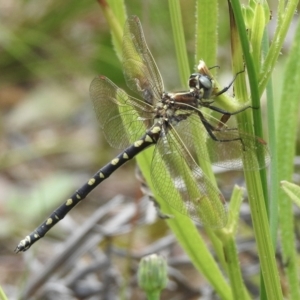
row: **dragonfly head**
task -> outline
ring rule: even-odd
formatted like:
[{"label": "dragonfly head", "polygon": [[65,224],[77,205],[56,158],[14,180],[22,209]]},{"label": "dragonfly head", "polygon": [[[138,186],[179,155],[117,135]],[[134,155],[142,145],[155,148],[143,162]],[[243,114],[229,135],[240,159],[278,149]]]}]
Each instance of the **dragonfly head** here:
[{"label": "dragonfly head", "polygon": [[190,76],[189,81],[189,86],[192,92],[193,91],[196,95],[199,100],[204,99],[210,99],[212,94],[213,88],[213,80],[207,75],[206,75],[199,73],[194,73]]}]

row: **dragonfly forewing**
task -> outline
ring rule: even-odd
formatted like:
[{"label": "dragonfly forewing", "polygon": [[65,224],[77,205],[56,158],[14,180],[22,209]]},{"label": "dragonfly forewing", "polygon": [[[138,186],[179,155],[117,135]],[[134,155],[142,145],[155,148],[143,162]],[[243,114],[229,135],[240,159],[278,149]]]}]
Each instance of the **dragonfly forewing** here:
[{"label": "dragonfly forewing", "polygon": [[153,119],[152,107],[141,100],[131,97],[107,78],[103,76],[97,76],[92,82],[90,88],[90,94],[98,120],[104,132],[106,138],[110,145],[115,148],[124,148],[131,144],[141,136],[145,132],[146,128],[144,120]]},{"label": "dragonfly forewing", "polygon": [[164,90],[162,78],[160,73],[149,49],[148,48],[143,32],[141,24],[139,20],[136,16],[133,16],[128,18],[125,24],[122,49],[123,53],[123,70],[127,85],[133,91],[141,96],[148,104],[155,105],[161,97]]}]

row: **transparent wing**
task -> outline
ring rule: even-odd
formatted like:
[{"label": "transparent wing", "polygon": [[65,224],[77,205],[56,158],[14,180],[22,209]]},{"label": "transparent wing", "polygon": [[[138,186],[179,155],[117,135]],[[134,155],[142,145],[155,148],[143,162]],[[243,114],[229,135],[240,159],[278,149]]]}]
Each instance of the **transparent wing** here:
[{"label": "transparent wing", "polygon": [[146,123],[153,119],[152,112],[152,107],[143,101],[129,96],[123,90],[119,88],[107,78],[103,76],[97,76],[92,82],[90,86],[90,94],[98,120],[103,130],[108,142],[112,147],[119,148],[124,148],[131,144],[143,135],[146,129]]},{"label": "transparent wing", "polygon": [[[241,132],[235,128],[227,128],[225,127],[220,130],[213,130],[212,133],[218,140],[213,140],[210,135],[204,127],[198,115],[193,113],[187,120],[183,120],[175,126],[175,128],[186,146],[195,158],[196,160],[201,159],[209,159],[210,162],[221,167],[231,169],[239,169],[243,168],[247,170],[257,170],[266,167],[270,161],[269,151],[265,141],[255,136]],[[248,162],[244,167],[243,165],[243,160]],[[261,155],[261,161],[258,160],[258,155]]]},{"label": "transparent wing", "polygon": [[148,103],[154,105],[157,101],[161,99],[164,90],[162,78],[150,51],[147,46],[140,21],[137,16],[132,16],[127,19],[125,24],[122,49],[123,53],[123,66],[124,74],[128,87],[133,91],[138,94]]},{"label": "transparent wing", "polygon": [[182,144],[175,131],[172,128],[167,134],[163,131],[155,149],[151,169],[151,176],[155,189],[168,204],[181,213],[190,217],[195,221],[211,228],[221,228],[225,226],[227,221],[227,214],[225,201],[218,188],[214,186],[198,165],[195,162],[183,144]]}]

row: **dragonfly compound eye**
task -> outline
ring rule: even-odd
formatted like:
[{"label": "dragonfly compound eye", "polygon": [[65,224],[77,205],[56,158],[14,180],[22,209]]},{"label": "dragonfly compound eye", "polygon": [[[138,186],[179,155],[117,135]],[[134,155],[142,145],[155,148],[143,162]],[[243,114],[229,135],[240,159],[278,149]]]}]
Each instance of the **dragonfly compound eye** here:
[{"label": "dragonfly compound eye", "polygon": [[203,88],[202,89],[204,90],[203,97],[205,99],[209,99],[211,97],[212,89],[212,79],[207,76],[200,74],[199,77],[199,89]]}]

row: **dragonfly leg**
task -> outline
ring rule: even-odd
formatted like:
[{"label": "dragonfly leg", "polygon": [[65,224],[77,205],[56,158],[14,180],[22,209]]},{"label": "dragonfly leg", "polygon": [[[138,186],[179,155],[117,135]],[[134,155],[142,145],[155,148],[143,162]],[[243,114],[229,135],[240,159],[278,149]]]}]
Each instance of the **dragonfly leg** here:
[{"label": "dragonfly leg", "polygon": [[216,128],[217,130],[221,130],[229,119],[231,115],[225,114],[223,114],[220,120],[219,121],[219,122]]},{"label": "dragonfly leg", "polygon": [[212,110],[217,112],[222,113],[222,114],[231,116],[239,113],[244,111],[249,108],[251,108],[253,107],[249,105],[245,106],[238,110],[233,112],[230,112],[218,107],[210,105],[207,106],[207,107]]},{"label": "dragonfly leg", "polygon": [[229,120],[231,116],[239,113],[244,111],[249,108],[253,108],[250,105],[248,106],[242,107],[242,108],[234,112],[229,112],[218,107],[212,106],[207,106],[211,109],[218,112],[223,114],[217,127],[215,128],[217,129],[221,129],[223,128],[225,123]]},{"label": "dragonfly leg", "polygon": [[232,80],[229,84],[229,85],[225,87],[220,91],[213,96],[216,97],[226,92],[232,85],[236,79],[238,75],[244,72],[245,72],[245,70],[241,70],[243,71],[240,71],[237,73],[236,74]]},{"label": "dragonfly leg", "polygon": [[[220,126],[219,124],[217,128],[210,124],[205,118],[202,113],[198,112],[198,114],[205,128],[209,135],[214,141],[221,142],[228,142],[237,141],[237,140],[241,141],[242,147],[243,145],[243,150],[245,150],[245,146],[243,141],[241,137],[234,138],[230,139],[220,139],[213,133],[216,132],[221,132],[222,130],[223,129],[218,127]],[[230,116],[231,115],[223,115],[220,122],[222,122],[222,119],[224,119],[226,123]]]}]

